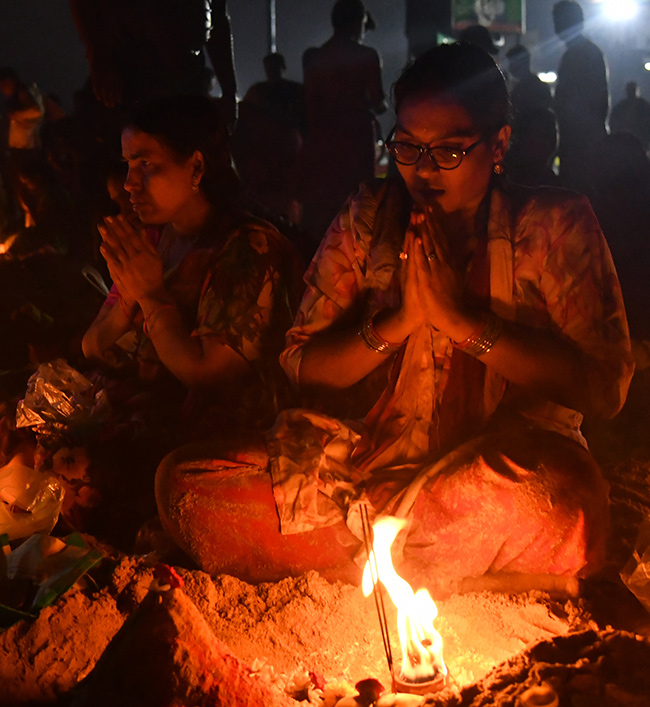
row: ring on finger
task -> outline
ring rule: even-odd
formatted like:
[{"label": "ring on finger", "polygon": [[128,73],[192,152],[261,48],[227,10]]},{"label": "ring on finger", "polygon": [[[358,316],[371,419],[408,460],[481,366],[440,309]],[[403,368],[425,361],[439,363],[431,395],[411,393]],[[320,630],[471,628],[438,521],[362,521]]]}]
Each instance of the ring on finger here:
[{"label": "ring on finger", "polygon": [[433,251],[430,252],[426,254],[427,260],[431,262],[437,260],[437,256],[435,252]]},{"label": "ring on finger", "polygon": [[400,251],[399,255],[399,259],[404,261],[408,259],[408,253],[404,251]]}]

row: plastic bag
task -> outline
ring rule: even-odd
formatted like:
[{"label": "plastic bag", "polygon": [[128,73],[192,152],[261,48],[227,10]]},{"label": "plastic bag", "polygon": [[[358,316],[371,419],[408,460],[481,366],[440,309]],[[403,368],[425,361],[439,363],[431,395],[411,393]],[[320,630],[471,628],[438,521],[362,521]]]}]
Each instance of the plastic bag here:
[{"label": "plastic bag", "polygon": [[60,358],[41,365],[29,379],[24,399],[18,402],[16,414],[16,427],[32,427],[38,435],[55,437],[68,436],[73,433],[78,436],[83,434],[88,428],[92,428],[106,419],[109,409],[109,404],[103,390],[96,391],[94,384]]},{"label": "plastic bag", "polygon": [[62,485],[53,477],[13,461],[0,469],[0,534],[7,534],[10,540],[24,538],[38,532],[49,533],[55,526],[61,509],[64,493]]},{"label": "plastic bag", "polygon": [[[41,609],[52,604],[55,600],[69,589],[103,558],[102,553],[94,549],[89,549],[79,534],[75,532],[64,539],[54,538],[48,535],[36,533],[10,552],[3,552],[3,565],[0,569],[0,629],[5,628],[24,618],[34,618]],[[8,547],[5,540],[4,551]]]},{"label": "plastic bag", "polygon": [[650,612],[650,518],[645,518],[640,525],[633,555],[620,573],[621,579],[628,588],[637,598],[647,611]]}]

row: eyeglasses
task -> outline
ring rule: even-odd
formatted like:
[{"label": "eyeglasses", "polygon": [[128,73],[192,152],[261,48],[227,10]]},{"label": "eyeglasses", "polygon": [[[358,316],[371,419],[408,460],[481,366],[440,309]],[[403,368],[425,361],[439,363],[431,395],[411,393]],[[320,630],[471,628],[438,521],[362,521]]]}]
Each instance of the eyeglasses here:
[{"label": "eyeglasses", "polygon": [[452,170],[460,166],[464,157],[468,155],[472,150],[485,140],[484,136],[465,149],[448,146],[424,146],[402,141],[392,141],[393,129],[385,143],[387,150],[396,162],[403,165],[413,165],[418,162],[422,154],[426,154],[433,164],[443,170]]}]

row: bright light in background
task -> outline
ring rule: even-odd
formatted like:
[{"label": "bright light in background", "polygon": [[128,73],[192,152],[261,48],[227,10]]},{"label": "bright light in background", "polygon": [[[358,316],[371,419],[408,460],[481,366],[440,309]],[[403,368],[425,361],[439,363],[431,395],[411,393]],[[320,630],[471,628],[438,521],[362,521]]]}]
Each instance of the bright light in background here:
[{"label": "bright light in background", "polygon": [[611,21],[625,21],[633,19],[637,14],[639,10],[639,5],[637,0],[604,0],[602,4],[602,11],[604,16]]},{"label": "bright light in background", "polygon": [[557,79],[557,73],[550,71],[552,72],[541,72],[537,74],[539,79],[543,82],[548,83],[554,83]]},{"label": "bright light in background", "polygon": [[644,67],[644,68],[646,71],[650,71],[650,62],[645,62]]}]

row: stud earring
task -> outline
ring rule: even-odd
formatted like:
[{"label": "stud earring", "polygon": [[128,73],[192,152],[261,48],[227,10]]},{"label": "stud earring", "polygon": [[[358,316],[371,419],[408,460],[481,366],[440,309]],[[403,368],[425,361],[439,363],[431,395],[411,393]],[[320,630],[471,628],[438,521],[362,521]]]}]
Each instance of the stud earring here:
[{"label": "stud earring", "polygon": [[493,171],[495,175],[499,175],[503,174],[504,170],[504,169],[503,165],[499,162],[494,164]]}]

